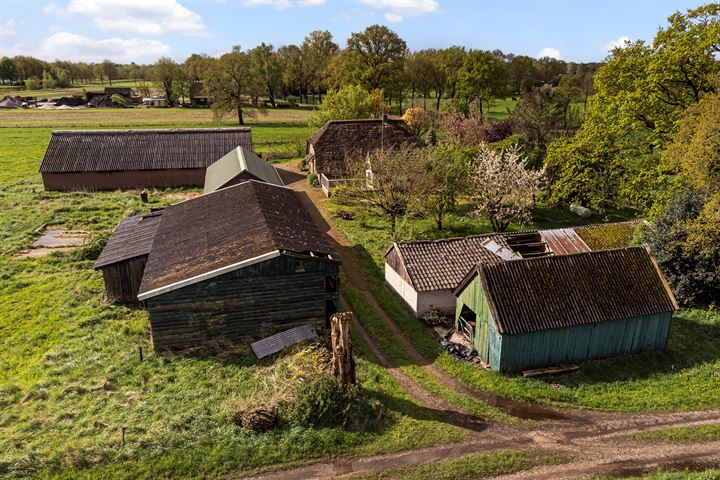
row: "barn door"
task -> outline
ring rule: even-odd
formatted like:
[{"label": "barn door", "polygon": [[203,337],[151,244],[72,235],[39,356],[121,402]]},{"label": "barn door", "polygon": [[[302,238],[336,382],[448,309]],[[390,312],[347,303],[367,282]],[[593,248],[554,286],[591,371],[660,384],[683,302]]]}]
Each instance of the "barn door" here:
[{"label": "barn door", "polygon": [[480,356],[484,361],[489,363],[489,349],[488,326],[487,319],[484,315],[477,319],[476,328],[476,337],[475,346]]}]

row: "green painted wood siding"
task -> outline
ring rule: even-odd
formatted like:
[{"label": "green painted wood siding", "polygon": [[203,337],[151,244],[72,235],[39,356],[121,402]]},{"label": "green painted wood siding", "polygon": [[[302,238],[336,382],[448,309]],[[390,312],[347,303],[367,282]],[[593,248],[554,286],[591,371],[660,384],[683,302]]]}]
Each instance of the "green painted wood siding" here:
[{"label": "green painted wood siding", "polygon": [[585,361],[589,359],[600,358],[665,348],[672,318],[672,312],[633,318],[615,320],[594,324],[547,330],[516,335],[501,335],[497,330],[479,278],[475,277],[458,296],[456,307],[456,328],[459,328],[459,319],[464,304],[476,313],[478,326],[483,322],[487,323],[487,335],[484,340],[476,334],[474,340],[474,346],[484,360],[495,370],[506,372],[523,370],[528,368]]},{"label": "green painted wood siding", "polygon": [[583,325],[516,335],[503,335],[502,340],[502,355],[499,366],[500,371],[516,371],[533,367],[579,362],[595,358],[600,358],[665,348],[673,313],[668,312],[648,316],[608,321],[596,324]]}]

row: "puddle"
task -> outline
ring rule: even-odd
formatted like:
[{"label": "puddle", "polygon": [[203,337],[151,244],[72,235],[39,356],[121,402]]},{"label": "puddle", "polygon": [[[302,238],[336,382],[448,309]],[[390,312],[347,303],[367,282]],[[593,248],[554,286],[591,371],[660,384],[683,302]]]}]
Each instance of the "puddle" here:
[{"label": "puddle", "polygon": [[85,244],[87,237],[87,232],[74,230],[66,230],[61,227],[50,227],[37,239],[33,243],[31,249],[23,251],[16,255],[16,258],[32,258],[41,257],[56,252],[64,252],[73,250]]}]

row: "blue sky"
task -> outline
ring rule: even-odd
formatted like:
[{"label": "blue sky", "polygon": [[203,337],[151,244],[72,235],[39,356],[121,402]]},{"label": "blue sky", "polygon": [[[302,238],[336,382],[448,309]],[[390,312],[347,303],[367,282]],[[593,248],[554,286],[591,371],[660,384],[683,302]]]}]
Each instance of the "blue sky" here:
[{"label": "blue sky", "polygon": [[118,62],[148,63],[163,55],[182,60],[192,53],[220,54],[238,44],[247,49],[263,41],[278,46],[289,43],[300,43],[307,33],[317,29],[330,30],[341,47],[349,35],[375,23],[387,25],[405,39],[411,49],[439,48],[457,44],[479,49],[495,49],[538,57],[542,54],[570,61],[599,61],[605,57],[609,45],[624,38],[652,40],[656,31],[674,11],[699,6],[705,2],[676,0],[596,0],[493,0],[194,0],[58,0],[38,1],[0,0],[0,55],[30,54],[49,60],[60,58],[87,61],[99,61],[106,57]]}]

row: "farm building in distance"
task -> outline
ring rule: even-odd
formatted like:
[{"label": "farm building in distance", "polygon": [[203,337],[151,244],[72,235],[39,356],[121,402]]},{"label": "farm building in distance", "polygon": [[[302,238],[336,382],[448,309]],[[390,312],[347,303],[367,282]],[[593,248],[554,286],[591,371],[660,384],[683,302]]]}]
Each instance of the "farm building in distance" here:
[{"label": "farm building in distance", "polygon": [[428,241],[395,242],[385,254],[385,282],[399,294],[415,314],[420,317],[433,308],[446,315],[454,315],[456,301],[453,291],[470,269],[481,263],[495,263],[506,260],[568,254],[607,249],[628,247],[638,221],[590,225],[581,227],[510,233],[498,233]]},{"label": "farm building in distance", "polygon": [[311,324],[324,327],[336,310],[339,264],[332,256],[330,247],[295,193],[287,188],[256,181],[248,181],[170,206],[165,209],[148,260],[138,298],[147,304],[155,350],[179,349],[223,341],[237,342],[256,337],[264,337],[301,324]]},{"label": "farm building in distance", "polygon": [[275,167],[243,147],[237,147],[215,162],[207,168],[204,186],[204,193],[208,193],[249,180],[256,180],[280,186],[284,185],[280,176]]},{"label": "farm building in distance", "polygon": [[119,222],[95,263],[94,268],[102,271],[105,284],[107,298],[111,301],[126,304],[138,303],[138,294],[148,256],[158,227],[161,219],[162,209],[144,215],[140,215],[124,218]]},{"label": "farm building in distance", "polygon": [[190,90],[190,94],[189,94],[191,106],[195,107],[202,106],[210,106],[211,100],[203,82],[194,82]]},{"label": "farm building in distance", "polygon": [[677,303],[654,258],[646,248],[634,247],[625,249],[542,257],[532,259],[481,264],[471,270],[457,288],[456,328],[466,334],[481,358],[494,369],[505,372],[665,348],[673,312],[678,309]]},{"label": "farm building in distance", "polygon": [[348,174],[347,169],[348,159],[365,155],[380,148],[397,148],[406,144],[420,146],[424,145],[423,140],[409,129],[402,119],[386,119],[338,120],[330,121],[321,128],[307,140],[306,151],[306,158],[309,170],[319,176],[323,175],[330,180],[337,179],[342,179]]},{"label": "farm building in distance", "polygon": [[125,188],[158,187],[203,186],[207,167],[230,151],[240,146],[252,151],[251,132],[249,128],[204,128],[198,129],[97,130],[54,131],[40,168],[46,190],[103,190]]}]

